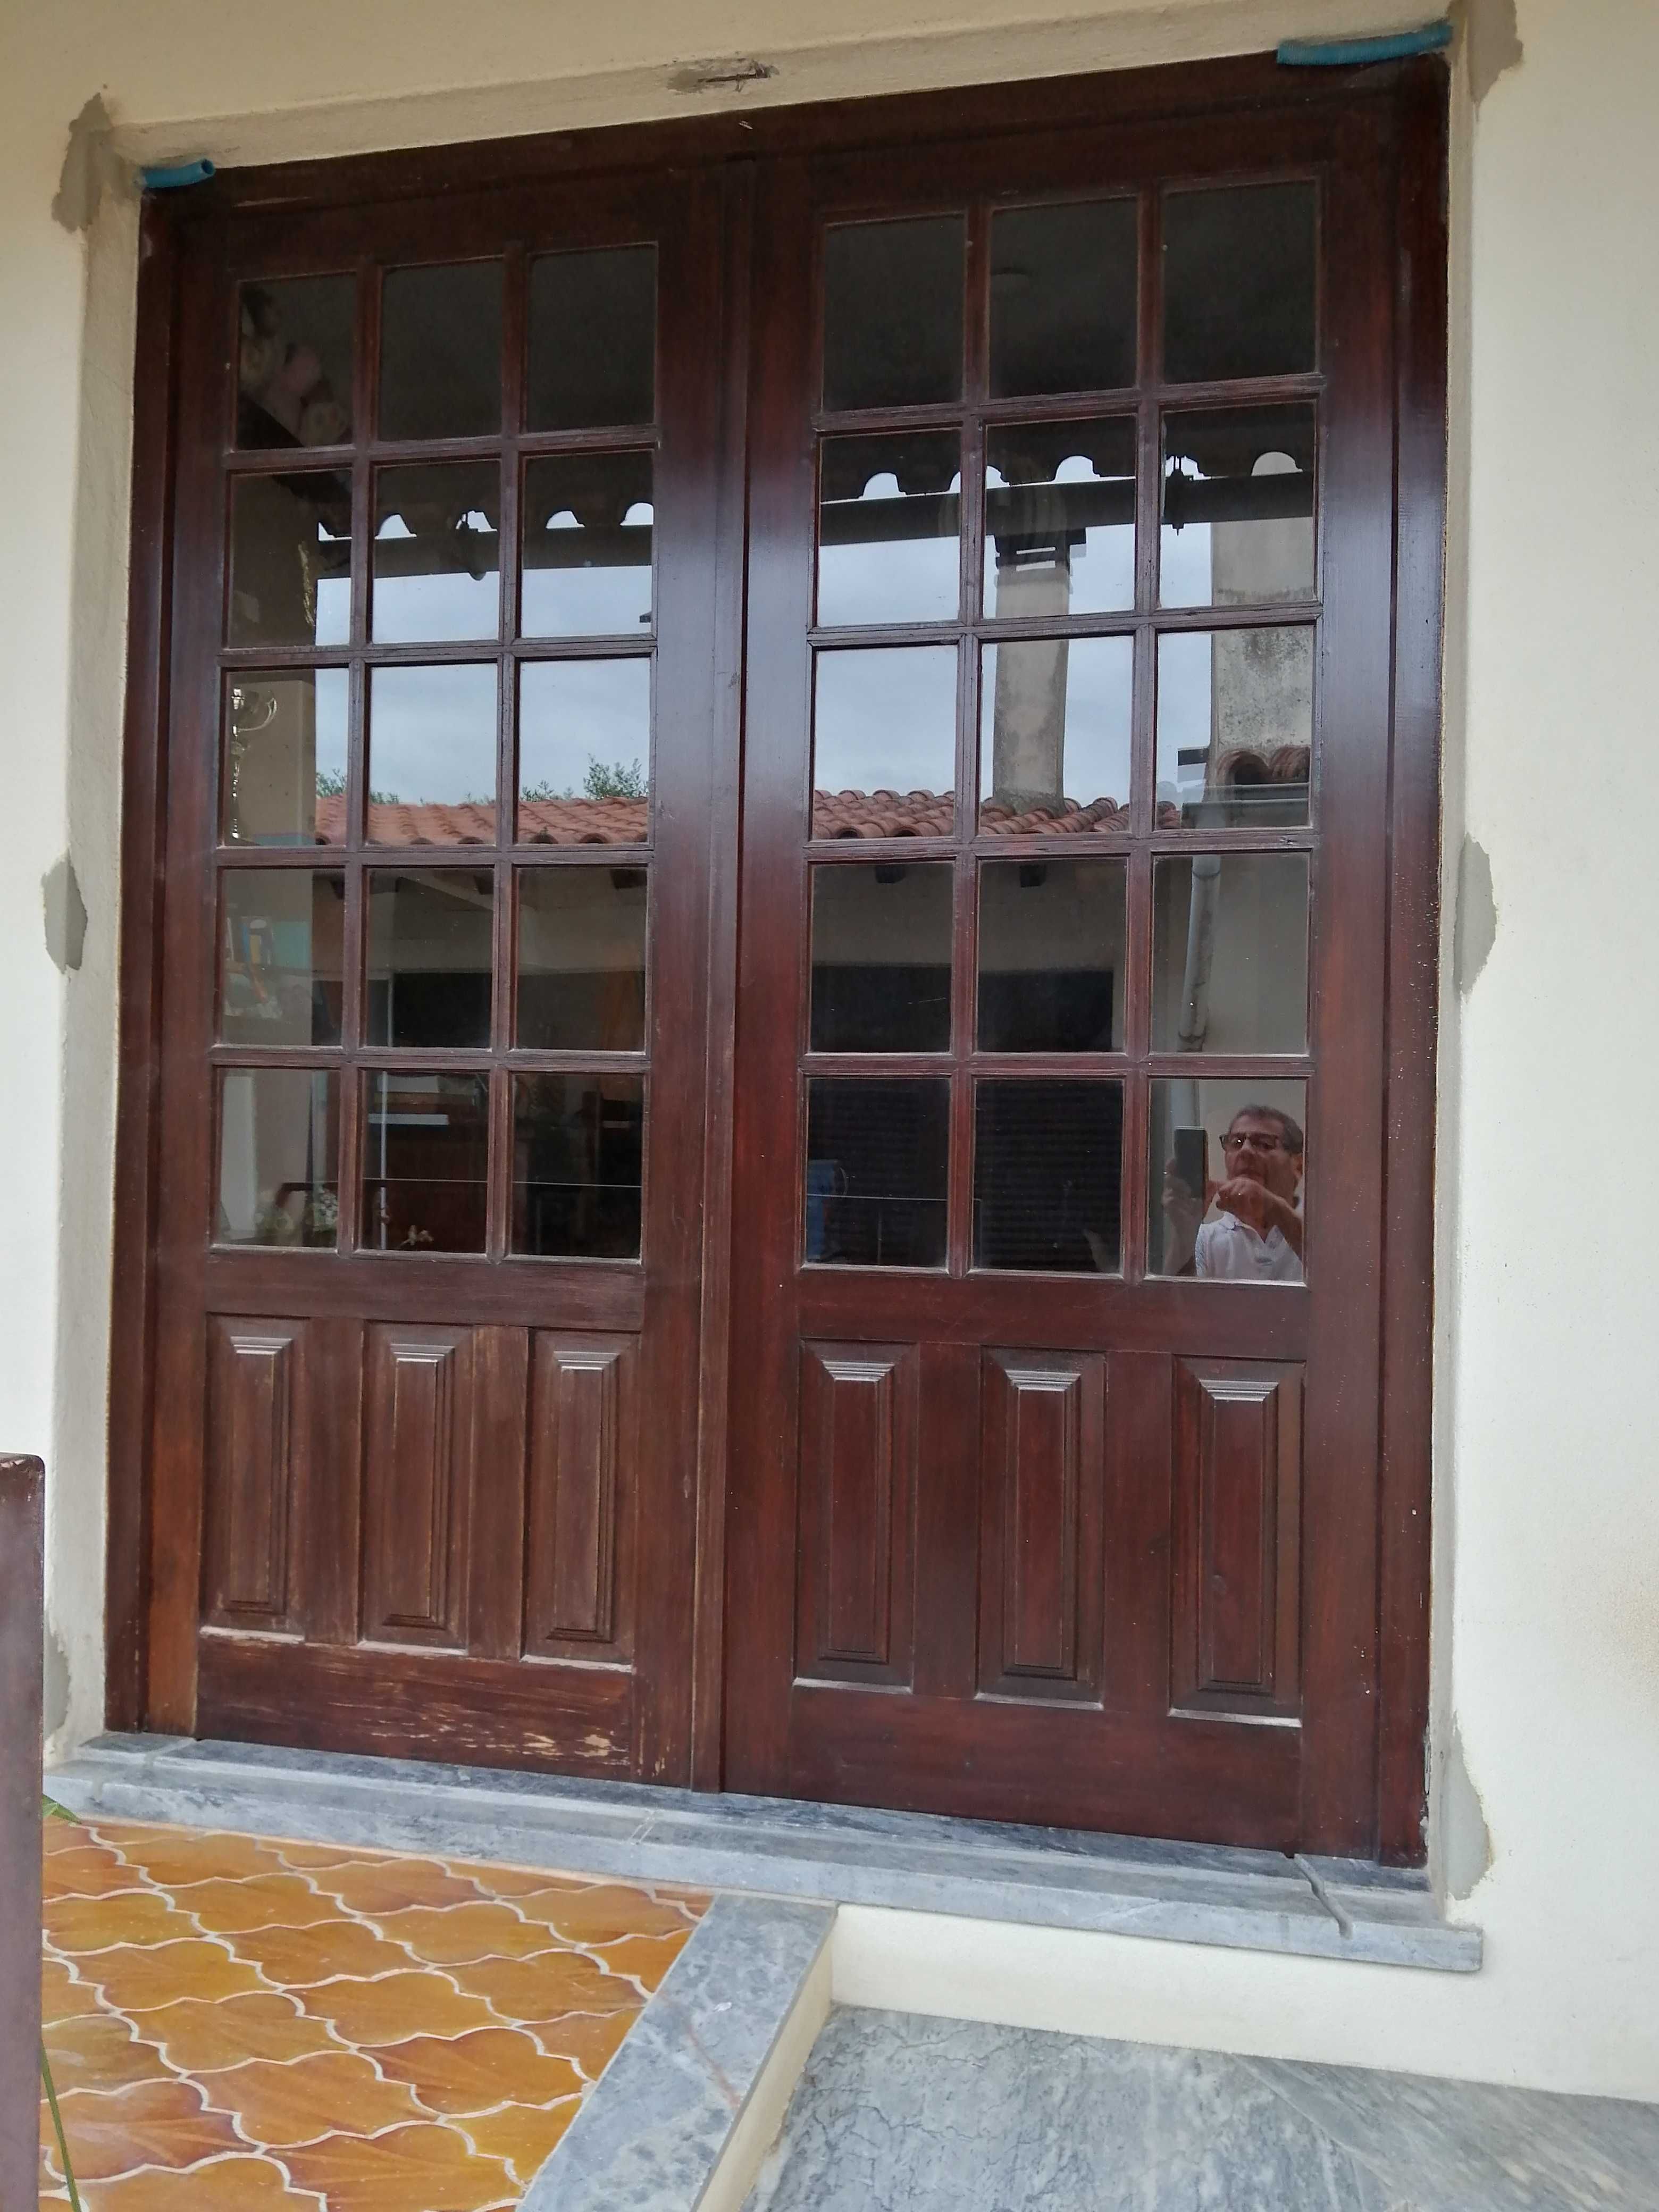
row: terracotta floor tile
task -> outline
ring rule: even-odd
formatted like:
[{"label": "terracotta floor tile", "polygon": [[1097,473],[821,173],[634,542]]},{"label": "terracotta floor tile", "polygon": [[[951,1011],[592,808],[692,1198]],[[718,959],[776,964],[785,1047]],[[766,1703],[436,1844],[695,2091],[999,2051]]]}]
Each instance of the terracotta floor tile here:
[{"label": "terracotta floor tile", "polygon": [[619,1975],[608,1975],[582,1952],[559,1948],[528,1960],[492,1960],[454,1966],[447,1970],[462,1989],[489,2000],[504,2020],[514,2021],[547,2019],[558,2013],[592,2014],[637,2011],[644,2002],[633,1983]]},{"label": "terracotta floor tile", "polygon": [[43,1856],[43,1888],[48,1903],[58,1898],[80,1895],[100,1897],[146,1887],[142,1876],[128,1867],[112,1850],[88,1838],[84,1831],[76,1830],[79,1840],[76,1844],[53,1849]]},{"label": "terracotta floor tile", "polygon": [[684,1927],[672,1935],[632,1936],[593,1949],[592,1955],[611,1972],[635,1978],[647,1993],[653,1992],[684,1947],[692,1930]]},{"label": "terracotta floor tile", "polygon": [[[678,1935],[684,1940],[695,1924],[672,1899],[653,1899],[619,1885],[605,1885],[579,1893],[557,1891],[520,1896],[514,1899],[519,1911],[528,1920],[542,1923],[567,1942],[580,1944],[605,1944],[629,1936]],[[699,1917],[706,1902],[699,1898],[693,1908]]]},{"label": "terracotta floor tile", "polygon": [[339,1980],[294,1992],[309,2014],[331,2023],[345,2040],[369,2048],[404,2041],[418,2034],[458,2035],[470,2029],[499,2023],[477,1996],[458,1993],[449,1981],[434,1972],[410,1972],[373,1981]]},{"label": "terracotta floor tile", "polygon": [[287,1864],[298,1869],[325,1868],[369,1862],[380,1863],[396,1855],[356,1846],[283,1838],[267,1838],[270,1847]]},{"label": "terracotta floor tile", "polygon": [[580,2096],[571,2096],[555,2106],[538,2109],[513,2106],[497,2112],[469,2118],[459,2124],[478,2152],[507,2160],[510,2172],[521,2186],[527,2186],[570,2124],[581,2102]]},{"label": "terracotta floor tile", "polygon": [[119,1947],[78,1960],[84,1978],[99,1990],[111,2006],[130,2014],[146,2012],[191,1997],[213,2002],[263,1987],[255,1966],[232,1958],[219,1943],[198,1936],[191,1940],[165,1943],[155,1948]]},{"label": "terracotta floor tile", "polygon": [[191,1917],[179,1911],[166,1896],[149,1891],[131,1891],[102,1898],[66,1897],[49,1901],[45,1914],[46,1931],[58,1950],[72,1955],[99,1952],[119,1944],[153,1946],[165,1942],[197,1938],[200,1932]]},{"label": "terracotta floor tile", "polygon": [[475,2155],[462,2136],[447,2126],[432,2124],[398,2129],[369,2141],[337,2135],[285,2155],[284,2160],[297,2184],[326,2194],[330,2212],[480,2212],[514,2193],[510,2176],[501,2161]]},{"label": "terracotta floor tile", "polygon": [[296,2001],[280,1992],[260,1991],[213,2003],[191,1999],[143,2014],[143,2035],[156,2044],[170,2063],[185,2071],[205,2072],[254,2059],[285,2060],[341,2047],[323,2021],[307,2017]]},{"label": "terracotta floor tile", "polygon": [[139,2081],[169,2079],[171,2072],[157,2047],[137,2036],[127,2021],[112,2014],[105,2013],[70,2019],[54,2025],[45,2037],[55,2084],[61,2095],[75,2089],[118,2089]]},{"label": "terracotta floor tile", "polygon": [[198,1925],[210,1932],[230,1936],[270,1927],[301,1928],[338,1917],[337,1900],[318,1893],[301,1875],[282,1873],[247,1881],[216,1880],[192,1885],[188,1892],[187,1909]]},{"label": "terracotta floor tile", "polygon": [[319,1891],[339,1898],[349,1909],[375,1918],[411,1907],[481,1901],[482,1893],[475,1882],[432,1861],[381,1859],[314,1869],[309,1875]]},{"label": "terracotta floor tile", "polygon": [[187,2173],[144,2172],[94,2186],[86,2195],[86,2212],[325,2212],[321,2199],[313,2193],[292,2188],[277,2163],[250,2154],[217,2160]]},{"label": "terracotta floor tile", "polygon": [[516,2028],[495,2027],[473,2031],[453,2039],[422,2037],[377,2051],[375,2056],[383,2073],[410,2086],[429,2111],[458,2116],[490,2109],[507,2100],[530,2106],[543,2106],[580,2091],[586,2078],[568,2058],[547,2057],[530,2037]]},{"label": "terracotta floor tile", "polygon": [[205,2084],[216,2106],[232,2114],[250,2142],[282,2152],[335,2132],[373,2134],[402,2123],[424,2121],[430,2117],[403,2082],[382,2081],[369,2058],[340,2050],[289,2062],[255,2061],[228,2071],[212,2073]]},{"label": "terracotta floor tile", "polygon": [[49,2026],[84,2016],[103,2014],[107,2009],[100,2003],[97,1990],[83,1980],[77,1981],[68,1965],[49,1955],[42,1960],[42,2025]]},{"label": "terracotta floor tile", "polygon": [[253,1877],[287,1871],[271,1846],[257,1838],[234,1833],[173,1829],[145,1829],[111,1823],[100,1825],[94,1832],[118,1850],[129,1864],[142,1869],[153,1882],[169,1889],[183,1889],[199,1881]]},{"label": "terracotta floor tile", "polygon": [[543,2021],[526,2021],[522,2025],[550,2057],[568,2058],[591,2081],[596,2079],[623,2043],[636,2015],[617,2013],[605,2016],[565,2014]]},{"label": "terracotta floor tile", "polygon": [[515,1898],[553,1890],[573,1895],[605,1884],[600,1879],[540,1869],[478,1865],[471,1863],[446,1862],[454,1870],[475,1879],[492,1897]]},{"label": "terracotta floor tile", "polygon": [[192,2082],[171,2080],[141,2083],[120,2091],[74,2093],[58,2099],[64,2130],[77,2181],[110,2178],[149,2164],[177,2171],[217,2154],[246,2148],[228,2116],[210,2107],[201,2088]]},{"label": "terracotta floor tile", "polygon": [[386,1973],[409,1970],[413,1961],[408,1950],[383,1938],[371,1929],[340,1917],[332,1921],[299,1929],[275,1929],[243,1932],[227,1938],[238,1959],[259,1965],[270,1980],[286,1987],[309,1986],[344,1976],[365,1981]]},{"label": "terracotta floor tile", "polygon": [[386,1936],[405,1945],[416,1957],[434,1964],[464,1963],[489,1958],[515,1959],[535,1955],[554,1948],[559,1939],[544,1923],[525,1921],[509,1905],[480,1903],[435,1908],[418,1907],[377,1917],[376,1923]]}]

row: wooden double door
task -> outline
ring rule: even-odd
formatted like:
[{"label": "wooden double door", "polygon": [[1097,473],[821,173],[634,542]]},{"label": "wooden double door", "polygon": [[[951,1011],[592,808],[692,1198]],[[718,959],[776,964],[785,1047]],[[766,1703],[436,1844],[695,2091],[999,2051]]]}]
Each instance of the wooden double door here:
[{"label": "wooden double door", "polygon": [[1172,97],[1111,125],[1074,89],[1058,123],[907,143],[841,117],[816,152],[724,138],[671,169],[603,154],[586,172],[514,171],[434,198],[394,166],[283,195],[229,190],[177,228],[171,593],[142,1712],[156,1728],[1290,1847],[1377,1844],[1381,1432],[1393,800],[1399,100],[1314,102],[1218,120]]}]

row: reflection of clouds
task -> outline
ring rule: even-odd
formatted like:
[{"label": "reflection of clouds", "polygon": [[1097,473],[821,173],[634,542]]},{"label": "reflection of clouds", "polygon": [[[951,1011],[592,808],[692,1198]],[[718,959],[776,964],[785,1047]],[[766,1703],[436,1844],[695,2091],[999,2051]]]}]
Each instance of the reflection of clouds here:
[{"label": "reflection of clouds", "polygon": [[322,670],[316,672],[314,696],[314,757],[317,775],[339,780],[343,788],[347,766],[349,743],[349,676],[345,670]]},{"label": "reflection of clouds", "polygon": [[459,803],[470,798],[490,800],[495,790],[496,677],[493,665],[465,664],[403,669],[377,669],[370,674],[368,788],[395,795],[404,805]]},{"label": "reflection of clouds", "polygon": [[949,793],[955,785],[956,652],[949,647],[827,652],[817,658],[813,782],[817,789]]},{"label": "reflection of clouds", "polygon": [[[826,625],[952,619],[957,615],[960,592],[959,537],[954,529],[949,535],[822,545],[819,552],[818,620]],[[836,502],[843,509],[856,503],[898,501],[902,495],[896,476],[889,471],[872,477],[856,502]],[[960,476],[952,478],[950,491],[959,495]]]},{"label": "reflection of clouds", "polygon": [[342,576],[319,575],[315,587],[316,613],[314,642],[319,646],[331,646],[347,643],[349,634],[350,605],[350,580],[349,574]]},{"label": "reflection of clouds", "polygon": [[493,567],[479,579],[461,572],[410,576],[377,576],[373,591],[373,631],[378,641],[442,641],[495,636],[499,620],[498,574]]},{"label": "reflection of clouds", "polygon": [[1200,762],[1182,769],[1176,757],[1181,750],[1206,750],[1212,741],[1212,633],[1166,633],[1158,641],[1156,777],[1159,798],[1176,799],[1183,784],[1194,792],[1203,790],[1206,770]]},{"label": "reflection of clouds", "polygon": [[[1063,775],[1063,795],[1085,805],[1103,796],[1125,802],[1129,795],[1133,661],[1133,641],[1127,638],[1073,639],[1065,647],[1066,687]],[[1003,678],[1012,696],[1003,702],[1011,714],[1030,722],[1033,699],[1040,702],[1055,654],[1055,641],[1011,641],[985,649],[981,698],[981,793],[988,796],[994,787],[994,744],[998,706],[998,655],[1030,657],[1030,676],[1017,665]]]},{"label": "reflection of clouds", "polygon": [[556,793],[581,793],[590,761],[626,768],[637,762],[642,775],[649,774],[651,747],[651,662],[644,657],[621,659],[533,663],[523,667],[520,678],[519,781],[521,791],[545,787]]}]

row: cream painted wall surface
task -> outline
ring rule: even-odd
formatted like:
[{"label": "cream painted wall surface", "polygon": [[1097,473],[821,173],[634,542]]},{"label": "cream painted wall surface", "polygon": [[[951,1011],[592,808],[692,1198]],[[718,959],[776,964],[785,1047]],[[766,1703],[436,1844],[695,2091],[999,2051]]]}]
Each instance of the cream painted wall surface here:
[{"label": "cream painted wall surface", "polygon": [[[1649,1399],[1659,1292],[1644,1267],[1644,1105],[1659,1072],[1645,961],[1659,923],[1647,814],[1659,675],[1659,429],[1651,363],[1659,355],[1659,13],[1648,0],[1520,0],[1521,58],[1461,112],[1447,788],[1450,882],[1465,828],[1489,859],[1498,921],[1489,957],[1457,988],[1448,941],[1442,1072],[1437,1589],[1437,1850],[1479,1875],[1482,1806],[1493,1863],[1463,1905],[1487,1931],[1487,1967],[1470,1979],[885,1917],[837,1951],[841,1994],[1122,2034],[1658,2098],[1659,1494]],[[779,71],[748,100],[884,90],[1261,48],[1288,32],[1356,30],[1429,12],[1361,0],[1196,0],[1155,9],[1043,0],[865,0],[811,12],[796,0],[694,0],[608,11],[532,0],[472,0],[463,52],[440,0],[295,0],[276,17],[240,0],[81,0],[27,12],[14,0],[0,21],[0,632],[11,744],[0,1004],[0,1121],[9,1147],[0,1240],[0,1442],[51,1462],[53,1710],[63,1745],[97,1725],[114,1005],[115,868],[134,225],[131,206],[106,199],[89,242],[52,219],[70,120],[101,90],[123,153],[261,159],[680,112],[738,95],[672,92],[671,74],[696,60],[754,52]],[[46,953],[40,879],[71,848],[90,919],[83,966],[62,976]],[[1480,52],[1505,50],[1504,9],[1480,7]]]}]

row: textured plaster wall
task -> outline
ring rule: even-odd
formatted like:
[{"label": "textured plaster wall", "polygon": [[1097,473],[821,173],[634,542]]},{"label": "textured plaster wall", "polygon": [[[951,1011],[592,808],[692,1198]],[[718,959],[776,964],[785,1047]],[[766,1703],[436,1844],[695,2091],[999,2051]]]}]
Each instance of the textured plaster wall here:
[{"label": "textured plaster wall", "polygon": [[[1659,428],[1651,365],[1659,354],[1659,11],[1643,0],[1479,0],[1457,114],[1446,819],[1447,903],[1442,1054],[1434,1844],[1443,1879],[1487,1932],[1487,1969],[1468,1980],[884,1916],[849,1916],[835,1968],[841,1996],[1221,2045],[1659,2097],[1659,1909],[1650,1842],[1659,1820],[1659,1497],[1648,1384],[1659,1313],[1644,1226],[1656,1054],[1649,951],[1659,927],[1648,822],[1659,669]],[[473,0],[463,47],[441,0],[291,0],[278,19],[240,0],[71,1],[0,17],[0,647],[7,706],[9,864],[0,882],[0,1115],[8,1168],[0,1222],[0,1444],[44,1452],[51,1470],[49,1693],[61,1743],[97,1725],[113,1060],[117,822],[134,217],[94,138],[64,178],[70,124],[100,95],[119,155],[264,159],[674,112],[737,95],[672,92],[668,77],[699,60],[753,54],[777,69],[750,102],[988,79],[1263,47],[1286,33],[1386,27],[1431,11],[1382,0],[1195,0],[1154,9],[1040,0],[847,0],[830,12],[787,0],[683,0],[609,11],[543,0]],[[80,966],[71,965],[66,856],[86,911]]]}]

